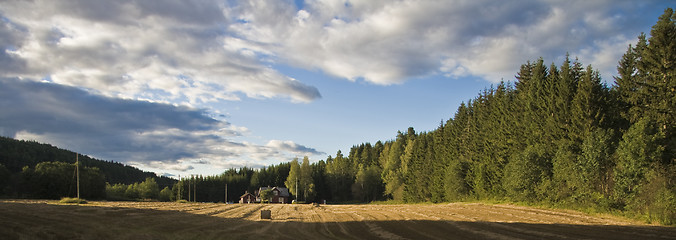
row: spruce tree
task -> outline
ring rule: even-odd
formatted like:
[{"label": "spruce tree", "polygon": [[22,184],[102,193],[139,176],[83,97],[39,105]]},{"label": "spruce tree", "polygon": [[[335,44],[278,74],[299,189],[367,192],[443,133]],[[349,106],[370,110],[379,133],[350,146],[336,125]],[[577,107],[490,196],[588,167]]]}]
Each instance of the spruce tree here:
[{"label": "spruce tree", "polygon": [[667,154],[663,160],[665,163],[674,161],[674,153],[676,146],[675,124],[676,118],[676,13],[669,7],[659,18],[658,22],[652,27],[650,36],[647,47],[641,54],[641,58],[639,66],[639,70],[645,74],[644,88],[646,89],[643,102],[645,103],[645,110],[644,114],[653,118],[661,131],[665,134],[666,142],[669,146]]}]

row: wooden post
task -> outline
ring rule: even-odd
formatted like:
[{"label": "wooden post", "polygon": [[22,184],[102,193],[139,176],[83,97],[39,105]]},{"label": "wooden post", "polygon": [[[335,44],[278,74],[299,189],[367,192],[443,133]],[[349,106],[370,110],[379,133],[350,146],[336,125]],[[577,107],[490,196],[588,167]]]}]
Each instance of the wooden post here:
[{"label": "wooden post", "polygon": [[78,205],[80,202],[80,192],[79,175],[79,160],[78,153],[76,153],[76,172],[77,176],[76,180],[77,190],[77,199]]},{"label": "wooden post", "polygon": [[295,197],[296,199],[297,204],[299,199],[298,194],[298,189],[299,191],[298,187],[298,183],[299,181],[297,176],[296,189],[296,195]]}]

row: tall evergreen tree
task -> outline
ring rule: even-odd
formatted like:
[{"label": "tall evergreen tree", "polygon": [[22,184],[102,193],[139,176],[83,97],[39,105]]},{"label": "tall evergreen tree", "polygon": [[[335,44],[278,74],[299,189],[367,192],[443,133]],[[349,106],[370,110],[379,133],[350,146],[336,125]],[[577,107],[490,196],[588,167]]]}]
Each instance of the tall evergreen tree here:
[{"label": "tall evergreen tree", "polygon": [[351,199],[351,187],[354,182],[356,172],[355,168],[349,158],[344,157],[340,151],[338,151],[335,158],[334,157],[332,161],[328,162],[326,167],[327,171],[326,175],[328,180],[332,198],[336,201],[346,201]]},{"label": "tall evergreen tree", "polygon": [[645,94],[641,95],[645,104],[644,116],[649,116],[654,119],[660,130],[664,133],[666,142],[670,147],[666,149],[667,151],[662,161],[666,163],[675,164],[676,142],[675,126],[674,121],[676,120],[676,14],[672,8],[668,8],[659,18],[656,24],[652,27],[647,47],[641,53],[641,58],[638,65],[638,71],[644,73],[643,87]]},{"label": "tall evergreen tree", "polygon": [[571,125],[571,103],[577,91],[578,79],[579,75],[575,66],[577,62],[572,66],[568,54],[566,57],[560,68],[558,81],[552,82],[556,89],[552,92],[555,95],[553,115],[555,124],[549,128],[552,133],[554,139],[559,143],[570,140],[570,137],[568,133],[568,129]]},{"label": "tall evergreen tree", "polygon": [[[613,94],[615,95],[616,101],[615,107],[623,121],[619,123],[622,130],[626,130],[629,126],[629,122],[633,120],[633,116],[630,115],[630,108],[636,103],[637,89],[638,89],[636,77],[637,67],[637,54],[633,47],[630,44],[626,52],[618,63],[617,69],[619,76],[614,76],[615,84],[612,90]],[[642,37],[644,41],[646,36],[642,35]]]}]

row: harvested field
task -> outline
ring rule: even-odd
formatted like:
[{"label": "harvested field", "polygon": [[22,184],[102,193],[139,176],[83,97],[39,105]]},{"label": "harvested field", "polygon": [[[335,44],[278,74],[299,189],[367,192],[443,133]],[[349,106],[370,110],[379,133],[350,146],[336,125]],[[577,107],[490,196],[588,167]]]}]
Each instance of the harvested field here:
[{"label": "harvested field", "polygon": [[[539,209],[512,205],[492,205],[472,203],[459,203],[428,205],[323,205],[319,206],[301,205],[185,203],[131,202],[93,202],[83,205],[60,205],[53,201],[21,200],[2,200],[0,204],[0,238],[5,239],[464,239],[676,239],[676,228],[650,225],[616,217],[605,217],[591,216],[573,211]],[[260,210],[271,210],[272,220],[260,219]]]}]

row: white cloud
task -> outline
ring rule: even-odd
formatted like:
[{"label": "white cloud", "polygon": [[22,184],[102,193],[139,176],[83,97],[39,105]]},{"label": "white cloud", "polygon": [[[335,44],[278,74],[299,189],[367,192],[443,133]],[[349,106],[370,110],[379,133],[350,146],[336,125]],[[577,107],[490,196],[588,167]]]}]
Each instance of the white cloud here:
[{"label": "white cloud", "polygon": [[271,148],[276,149],[279,151],[285,151],[293,153],[299,155],[315,155],[324,154],[326,153],[320,152],[315,149],[300,145],[292,141],[270,140],[266,145],[266,146]]},{"label": "white cloud", "polygon": [[[363,79],[372,83],[385,85],[401,83],[410,79],[435,74],[441,74],[453,77],[479,76],[489,81],[511,80],[521,64],[542,57],[551,61],[562,60],[566,53],[585,55],[585,59],[598,62],[585,62],[605,71],[617,63],[607,58],[621,55],[625,48],[614,48],[621,43],[627,43],[616,39],[631,39],[641,31],[635,24],[630,24],[634,15],[621,13],[631,11],[640,6],[628,2],[602,1],[575,1],[571,2],[541,1],[418,1],[411,0],[393,1],[308,1],[303,9],[294,9],[292,5],[282,1],[267,1],[251,0],[239,4],[231,13],[232,19],[242,19],[229,27],[246,41],[266,44],[265,54],[273,55],[289,64],[309,69],[320,69],[326,73],[351,80]],[[593,52],[594,56],[586,56]]]},{"label": "white cloud", "polygon": [[521,64],[539,57],[554,61],[559,60],[568,52],[590,61],[607,76],[616,64],[610,57],[621,55],[625,48],[618,45],[629,43],[642,29],[632,22],[632,10],[650,5],[615,1],[575,1],[569,2],[547,1],[419,1],[411,0],[389,1],[348,1],[326,0],[307,1],[301,10],[290,2],[256,0],[232,2],[208,1],[38,1],[6,2],[0,9],[3,19],[0,35],[6,49],[0,56],[4,76],[39,79],[45,77],[57,83],[88,88],[109,96],[199,105],[207,102],[240,99],[242,94],[252,98],[286,98],[296,102],[308,102],[321,97],[316,88],[278,72],[271,65],[281,63],[308,69],[320,69],[326,73],[354,81],[360,79],[380,85],[398,84],[414,78],[440,74],[452,77],[479,76],[489,81],[510,80]]},{"label": "white cloud", "polygon": [[26,63],[22,72],[0,72],[1,76],[40,79],[46,76],[55,83],[86,88],[110,96],[138,99],[147,99],[197,105],[207,102],[239,99],[238,93],[257,98],[287,98],[296,102],[309,102],[321,97],[317,89],[279,73],[257,57],[264,52],[262,47],[243,52],[237,44],[234,49],[228,39],[232,39],[224,13],[224,5],[218,1],[39,1],[27,1],[5,2],[0,9],[4,25],[0,32],[0,37],[7,38],[10,46],[3,46],[6,53],[0,59],[17,64]]}]

